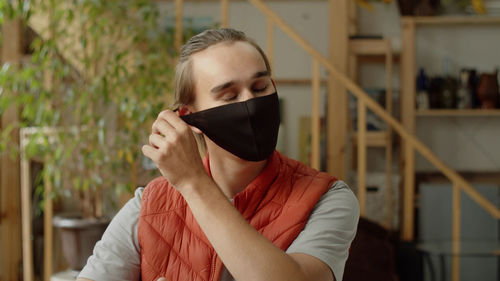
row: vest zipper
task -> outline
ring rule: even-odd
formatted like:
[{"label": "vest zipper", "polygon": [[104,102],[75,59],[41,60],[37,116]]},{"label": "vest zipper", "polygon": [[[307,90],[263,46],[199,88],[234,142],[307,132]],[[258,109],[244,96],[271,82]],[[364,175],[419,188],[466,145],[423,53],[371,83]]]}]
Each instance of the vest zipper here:
[{"label": "vest zipper", "polygon": [[219,281],[214,279],[216,278],[215,275],[216,268],[217,258],[217,254],[214,254],[213,258],[211,259],[213,260],[212,263],[212,275],[211,273],[212,277],[211,280],[214,281]]}]

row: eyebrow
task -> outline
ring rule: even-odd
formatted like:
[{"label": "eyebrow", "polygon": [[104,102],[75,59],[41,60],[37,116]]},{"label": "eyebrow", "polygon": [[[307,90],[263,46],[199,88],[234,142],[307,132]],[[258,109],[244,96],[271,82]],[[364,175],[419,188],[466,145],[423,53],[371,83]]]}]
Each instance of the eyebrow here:
[{"label": "eyebrow", "polygon": [[[214,87],[210,90],[210,92],[215,93],[219,92],[234,85],[234,81],[230,81]],[[266,76],[270,76],[270,72],[267,70],[265,71],[261,71],[257,72],[253,75],[251,79],[254,79]]]}]

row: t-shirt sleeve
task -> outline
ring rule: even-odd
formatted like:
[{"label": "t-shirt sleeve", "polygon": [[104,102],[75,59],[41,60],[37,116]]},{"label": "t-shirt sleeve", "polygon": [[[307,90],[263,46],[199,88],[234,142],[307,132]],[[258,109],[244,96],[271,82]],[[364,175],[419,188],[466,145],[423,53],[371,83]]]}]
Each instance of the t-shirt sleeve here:
[{"label": "t-shirt sleeve", "polygon": [[93,254],[88,259],[86,265],[79,274],[79,277],[95,280],[107,280],[111,281],[115,280],[119,281],[130,280],[140,280],[140,247],[138,241],[137,230],[137,226],[140,210],[141,199],[144,188],[136,188],[134,198],[130,199],[114,217],[105,231],[100,241],[97,242],[93,250]]},{"label": "t-shirt sleeve", "polygon": [[305,227],[302,231],[286,251],[288,253],[304,253],[315,257],[326,263],[331,269],[337,281],[343,280],[342,279],[350,245],[355,236],[360,213],[358,201],[353,193],[347,185],[342,181],[336,181],[330,190],[322,196],[314,208]]}]

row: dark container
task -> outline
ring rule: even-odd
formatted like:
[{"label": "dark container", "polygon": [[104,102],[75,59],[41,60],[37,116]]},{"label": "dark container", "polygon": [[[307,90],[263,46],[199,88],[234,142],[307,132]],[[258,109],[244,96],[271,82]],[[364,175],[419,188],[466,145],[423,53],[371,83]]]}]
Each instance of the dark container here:
[{"label": "dark container", "polygon": [[60,229],[63,252],[65,258],[71,270],[76,271],[80,271],[85,265],[94,248],[96,242],[100,240],[110,221],[108,218],[102,218],[98,219],[94,218],[90,218],[82,219],[79,215],[69,214],[55,216],[53,219],[53,225]]},{"label": "dark container", "polygon": [[497,77],[498,73],[483,73],[480,77],[477,93],[479,99],[481,103],[481,108],[486,109],[492,109],[496,108],[499,96],[499,87]]}]

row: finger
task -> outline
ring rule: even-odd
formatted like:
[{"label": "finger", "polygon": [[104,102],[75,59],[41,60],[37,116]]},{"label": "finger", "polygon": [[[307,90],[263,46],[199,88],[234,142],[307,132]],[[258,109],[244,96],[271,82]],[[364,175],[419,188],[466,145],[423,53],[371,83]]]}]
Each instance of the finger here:
[{"label": "finger", "polygon": [[143,154],[147,157],[154,161],[155,161],[157,152],[157,149],[149,145],[143,145],[141,151],[142,149]]},{"label": "finger", "polygon": [[149,142],[150,146],[152,146],[157,149],[162,147],[164,146],[165,138],[157,134],[151,134],[149,137]]},{"label": "finger", "polygon": [[159,117],[163,119],[169,123],[174,128],[179,131],[185,131],[189,128],[187,124],[174,112],[170,110],[166,110],[166,111],[161,112]]},{"label": "finger", "polygon": [[169,135],[175,128],[171,125],[165,120],[164,119],[159,117],[154,123],[153,122],[152,129],[153,133],[158,134],[165,136]]}]

